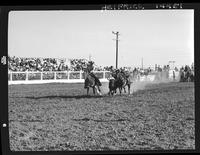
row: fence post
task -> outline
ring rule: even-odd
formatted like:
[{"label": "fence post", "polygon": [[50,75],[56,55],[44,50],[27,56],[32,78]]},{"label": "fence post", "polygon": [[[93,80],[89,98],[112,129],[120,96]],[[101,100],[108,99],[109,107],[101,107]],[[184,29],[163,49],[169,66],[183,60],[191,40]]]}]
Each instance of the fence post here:
[{"label": "fence post", "polygon": [[68,81],[69,79],[70,71],[67,72],[68,76]]},{"label": "fence post", "polygon": [[80,69],[80,79],[82,79],[82,71]]},{"label": "fence post", "polygon": [[43,72],[39,72],[41,73],[41,80],[43,80]]},{"label": "fence post", "polygon": [[56,72],[54,72],[54,80],[56,80]]},{"label": "fence post", "polygon": [[10,81],[12,81],[12,72],[10,72]]},{"label": "fence post", "polygon": [[68,71],[65,71],[65,73],[67,77],[68,80]]},{"label": "fence post", "polygon": [[105,79],[105,71],[103,71],[103,79]]},{"label": "fence post", "polygon": [[28,72],[26,70],[26,81],[28,81]]}]

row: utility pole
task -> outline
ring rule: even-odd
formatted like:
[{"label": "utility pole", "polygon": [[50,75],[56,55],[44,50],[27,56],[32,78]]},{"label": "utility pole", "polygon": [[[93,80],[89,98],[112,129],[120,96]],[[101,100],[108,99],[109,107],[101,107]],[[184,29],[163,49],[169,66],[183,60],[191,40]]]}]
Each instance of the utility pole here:
[{"label": "utility pole", "polygon": [[[172,67],[173,70],[175,67],[174,63],[175,65],[175,61],[169,61],[169,66]],[[171,64],[172,64],[172,65],[171,66]]]},{"label": "utility pole", "polygon": [[142,68],[143,70],[143,58],[142,56],[142,62],[141,60],[142,64],[141,62]]},{"label": "utility pole", "polygon": [[116,32],[112,31],[112,33],[116,35],[116,40],[115,38],[116,42],[116,70],[118,67],[118,40],[119,32],[118,31]]},{"label": "utility pole", "polygon": [[89,54],[89,61],[91,61],[91,54]]}]

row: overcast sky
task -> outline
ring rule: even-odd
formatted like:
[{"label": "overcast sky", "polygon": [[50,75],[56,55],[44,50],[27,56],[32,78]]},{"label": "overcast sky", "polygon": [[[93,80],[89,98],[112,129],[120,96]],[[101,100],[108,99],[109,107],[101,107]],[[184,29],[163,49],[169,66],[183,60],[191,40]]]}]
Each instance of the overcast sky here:
[{"label": "overcast sky", "polygon": [[88,59],[90,54],[92,59],[97,65],[106,66],[115,65],[115,51],[116,45],[114,40],[115,36],[111,31],[119,31],[119,67],[124,66],[141,66],[141,59],[143,58],[144,67],[153,66],[157,64],[163,65],[168,64],[168,61],[176,61],[176,65],[179,66],[187,64],[191,65],[194,60],[194,14],[193,10],[130,10],[126,11],[120,10],[111,10],[103,12],[99,10],[93,11],[86,11],[10,11],[9,16],[8,43],[8,53],[10,56],[29,57],[41,57],[64,58],[84,58]]}]

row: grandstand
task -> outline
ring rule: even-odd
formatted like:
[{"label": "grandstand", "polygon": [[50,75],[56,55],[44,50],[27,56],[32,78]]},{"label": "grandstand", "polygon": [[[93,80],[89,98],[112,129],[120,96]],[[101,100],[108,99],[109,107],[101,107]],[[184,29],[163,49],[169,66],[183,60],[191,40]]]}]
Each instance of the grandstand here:
[{"label": "grandstand", "polygon": [[[83,71],[86,67],[89,60],[85,59],[77,59],[55,58],[30,58],[14,57],[16,56],[10,57],[9,55],[8,60],[8,78],[9,84],[18,84],[41,83],[45,83],[60,82],[71,83],[84,82],[85,75]],[[140,81],[144,81],[147,80],[152,81],[155,79],[155,75],[160,78],[165,77],[164,79],[173,79],[173,71],[175,71],[175,76],[177,81],[179,78],[179,69],[175,67],[174,62],[171,66],[170,62],[169,64],[162,67],[156,65],[154,69],[149,67],[145,69],[138,68],[124,67],[119,69],[124,70],[128,70],[129,72],[133,72],[140,76]],[[110,77],[110,71],[114,70],[113,66],[106,66],[102,67],[94,64],[94,72],[98,78],[102,81],[106,82],[108,77]],[[149,76],[144,76],[146,72]],[[192,65],[191,69],[194,69],[193,64]]]},{"label": "grandstand", "polygon": [[[9,55],[8,60],[8,83],[11,84],[24,84],[55,83],[75,83],[84,82],[85,75],[83,71],[83,68],[87,66],[88,60],[86,59],[67,59],[45,58],[32,58],[10,57]],[[110,75],[111,74],[107,71],[95,71],[96,76],[102,81],[107,81],[107,79]]]}]

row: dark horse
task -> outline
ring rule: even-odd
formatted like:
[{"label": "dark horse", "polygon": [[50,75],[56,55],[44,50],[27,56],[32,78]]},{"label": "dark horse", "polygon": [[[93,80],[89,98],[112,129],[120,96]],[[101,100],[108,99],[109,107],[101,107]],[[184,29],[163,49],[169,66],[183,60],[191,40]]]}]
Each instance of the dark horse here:
[{"label": "dark horse", "polygon": [[120,79],[108,79],[109,81],[109,93],[107,94],[112,95],[115,93],[116,93],[117,88],[119,88],[121,94],[121,85],[122,85],[120,81],[118,80]]},{"label": "dark horse", "polygon": [[125,94],[126,92],[126,85],[128,88],[128,94],[130,94],[130,87],[131,83],[129,75],[125,74],[124,72],[120,72],[120,74],[119,72],[117,76],[119,80],[119,82],[120,80],[122,84],[121,91],[123,87]]},{"label": "dark horse", "polygon": [[194,71],[190,70],[185,70],[187,71],[181,70],[180,73],[180,82],[194,82]]},{"label": "dark horse", "polygon": [[131,86],[130,75],[128,74],[126,74],[122,71],[117,71],[113,73],[112,76],[114,77],[115,81],[115,86],[116,84],[115,88],[119,88],[119,91],[121,95],[122,89],[124,89],[125,94],[126,92],[126,88],[124,87],[128,86],[128,94],[130,94],[130,84]]},{"label": "dark horse", "polygon": [[185,78],[187,82],[194,82],[194,71],[190,70],[188,70],[185,74]]},{"label": "dark horse", "polygon": [[101,93],[100,86],[102,85],[98,78],[92,73],[86,72],[85,71],[86,75],[85,82],[84,84],[84,88],[87,89],[87,96],[89,93],[89,89],[90,87],[93,88],[93,94],[95,94],[95,88],[97,92],[97,94],[102,95]]}]

